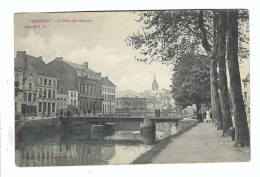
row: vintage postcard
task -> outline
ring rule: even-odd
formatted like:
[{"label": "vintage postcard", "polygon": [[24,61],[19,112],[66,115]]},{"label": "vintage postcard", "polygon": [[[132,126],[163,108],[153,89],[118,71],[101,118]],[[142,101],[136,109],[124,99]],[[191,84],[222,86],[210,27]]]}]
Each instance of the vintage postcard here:
[{"label": "vintage postcard", "polygon": [[21,167],[108,165],[198,163],[227,162],[248,162],[250,158],[250,83],[249,60],[249,11],[245,9],[186,10],[128,11],[38,13],[18,13],[14,15],[14,62],[15,148],[15,165]]}]

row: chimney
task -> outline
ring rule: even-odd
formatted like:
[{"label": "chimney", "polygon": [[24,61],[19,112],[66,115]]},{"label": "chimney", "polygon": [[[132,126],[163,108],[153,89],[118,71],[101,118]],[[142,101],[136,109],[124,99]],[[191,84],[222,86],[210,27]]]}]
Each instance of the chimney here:
[{"label": "chimney", "polygon": [[88,62],[84,62],[84,66],[87,70],[88,68]]},{"label": "chimney", "polygon": [[26,51],[17,51],[17,58],[25,58],[26,56]]},{"label": "chimney", "polygon": [[56,57],[55,60],[62,60],[64,58],[60,57]]}]

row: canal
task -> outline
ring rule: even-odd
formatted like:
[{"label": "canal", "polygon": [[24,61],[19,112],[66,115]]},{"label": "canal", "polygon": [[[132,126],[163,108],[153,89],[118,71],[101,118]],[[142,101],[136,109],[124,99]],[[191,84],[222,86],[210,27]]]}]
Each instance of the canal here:
[{"label": "canal", "polygon": [[83,128],[78,128],[66,126],[67,127],[59,126],[48,126],[36,128],[34,127],[24,127],[16,132],[15,157],[16,165],[20,167],[52,166],[68,166],[91,165],[115,165],[130,164],[139,156],[153,147],[155,143],[169,136],[177,133],[181,129],[190,125],[190,122],[185,122],[181,121],[177,122],[165,122],[155,123],[156,130],[155,134],[147,134],[140,133],[140,121],[126,122],[114,122],[112,130],[92,131],[93,123],[86,123]]}]

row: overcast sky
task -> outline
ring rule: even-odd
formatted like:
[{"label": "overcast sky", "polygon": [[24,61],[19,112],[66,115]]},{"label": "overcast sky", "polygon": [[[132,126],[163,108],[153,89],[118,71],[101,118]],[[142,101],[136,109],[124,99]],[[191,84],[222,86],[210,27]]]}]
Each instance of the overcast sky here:
[{"label": "overcast sky", "polygon": [[[103,76],[108,76],[113,83],[117,86],[117,90],[123,90],[130,89],[134,91],[140,92],[151,88],[154,75],[156,76],[160,89],[164,88],[169,89],[171,73],[170,68],[160,63],[146,64],[135,60],[134,56],[138,55],[139,52],[127,46],[124,40],[127,36],[132,34],[140,28],[139,23],[135,22],[137,15],[127,12],[112,12],[108,13],[100,12],[89,12],[87,13],[47,13],[19,14],[15,15],[15,56],[17,51],[24,50],[28,54],[36,57],[41,56],[46,63],[50,62],[56,57],[63,57],[63,59],[76,63],[81,64],[86,61],[89,62],[89,67],[97,72],[101,72]],[[38,19],[51,19],[51,23],[30,23],[30,20],[36,20]],[[25,28],[25,25],[46,25],[46,28],[42,28],[33,29]],[[58,20],[76,20],[79,22],[58,22]],[[78,19],[87,20],[91,20],[91,22],[81,23]]]},{"label": "overcast sky", "polygon": [[[80,12],[75,13],[47,13],[15,14],[15,27],[14,31],[15,43],[15,56],[17,51],[22,50],[33,56],[42,56],[44,61],[47,63],[51,61],[56,57],[63,57],[63,59],[82,65],[85,61],[89,62],[89,67],[97,72],[101,72],[103,76],[108,76],[113,83],[117,86],[117,90],[132,90],[137,92],[141,92],[150,88],[155,74],[160,88],[170,89],[169,85],[171,84],[170,78],[172,73],[170,67],[158,63],[146,64],[135,60],[133,56],[138,56],[139,52],[127,46],[125,42],[126,37],[136,32],[140,28],[139,23],[135,21],[138,15],[128,12]],[[241,70],[241,78],[245,77],[249,70],[249,61],[244,61]],[[30,20],[36,20],[38,19],[51,19],[50,23],[30,23]],[[25,28],[26,25],[41,25],[41,28]],[[91,20],[91,22],[79,22],[80,18],[82,20]],[[65,20],[74,20],[78,22],[63,22]],[[46,28],[42,28],[42,25],[46,25]]]}]

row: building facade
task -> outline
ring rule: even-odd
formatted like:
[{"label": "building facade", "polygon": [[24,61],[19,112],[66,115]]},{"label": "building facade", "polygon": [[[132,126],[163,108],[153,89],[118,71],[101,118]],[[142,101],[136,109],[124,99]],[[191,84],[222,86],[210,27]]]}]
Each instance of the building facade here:
[{"label": "building facade", "polygon": [[43,115],[43,117],[55,117],[56,115],[56,109],[57,91],[57,78],[52,77],[44,75],[39,75],[38,78],[38,97],[37,102],[38,106],[38,116]]},{"label": "building facade", "polygon": [[165,111],[166,110],[172,110],[174,107],[174,101],[170,90],[163,89],[159,90],[159,85],[157,81],[155,75],[152,83],[151,90],[145,90],[145,91],[141,93],[141,95],[147,98],[147,111],[150,112],[155,112],[155,110]]},{"label": "building facade", "polygon": [[57,109],[57,116],[60,117],[67,116],[68,106],[68,96],[67,94],[63,94],[59,93],[61,94],[57,94],[57,103],[56,101]]},{"label": "building facade", "polygon": [[56,104],[57,82],[58,78],[52,75],[50,71],[47,69],[46,64],[42,59],[42,57],[35,57],[27,55],[25,51],[17,51],[17,55],[15,59],[15,71],[23,74],[23,78],[22,87],[22,98],[21,111],[21,115],[27,117],[56,117]]},{"label": "building facade", "polygon": [[92,70],[88,67],[88,62],[86,62],[82,65],[76,64],[62,59],[64,58],[56,58],[56,59],[47,64],[48,69],[53,71],[56,76],[60,78],[58,89],[59,94],[63,93],[68,94],[68,109],[72,109],[77,112],[78,115],[90,114],[94,115],[98,114],[102,114],[102,103],[103,99],[102,94],[102,89],[101,72],[98,73]]},{"label": "building facade", "polygon": [[102,77],[102,94],[103,98],[102,107],[102,113],[105,114],[115,114],[115,100],[116,86],[107,78],[109,77]]},{"label": "building facade", "polygon": [[121,91],[116,93],[116,113],[119,114],[125,114],[129,113],[129,115],[145,115],[147,107],[146,98],[135,92],[130,90],[125,90],[127,91]]}]

